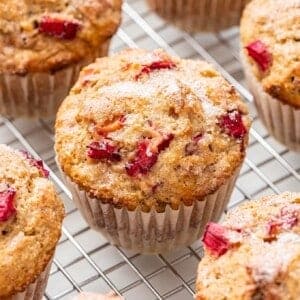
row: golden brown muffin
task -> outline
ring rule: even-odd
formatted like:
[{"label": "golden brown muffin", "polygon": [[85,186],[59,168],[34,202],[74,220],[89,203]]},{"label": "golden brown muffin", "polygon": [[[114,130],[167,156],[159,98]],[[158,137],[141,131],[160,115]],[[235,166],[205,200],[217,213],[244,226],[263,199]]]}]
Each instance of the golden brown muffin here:
[{"label": "golden brown muffin", "polygon": [[111,38],[117,29],[120,19],[121,0],[35,0],[5,0],[0,2],[0,72],[10,73],[24,75],[30,72],[54,72],[71,64],[76,63],[82,60],[93,59],[98,56],[98,52],[101,44]]},{"label": "golden brown muffin", "polygon": [[[56,244],[60,238],[62,221],[64,216],[64,209],[62,203],[55,192],[53,184],[47,178],[48,172],[44,169],[41,161],[34,160],[29,154],[11,149],[4,145],[0,145],[0,251],[1,255],[0,262],[0,299],[6,299],[24,290],[37,279],[45,269],[53,256]],[[35,293],[41,293],[41,291],[35,291]]]},{"label": "golden brown muffin", "polygon": [[243,15],[241,23],[241,40],[243,48],[243,57],[247,62],[251,64],[252,71],[256,77],[261,83],[264,91],[273,97],[296,108],[300,108],[300,0],[253,0],[246,8]]},{"label": "golden brown muffin", "polygon": [[107,54],[111,37],[116,31],[120,22],[121,14],[121,0],[10,0],[0,1],[0,114],[5,116],[34,118],[51,117],[55,115],[62,100],[68,93],[78,76],[81,68],[90,63],[96,58]]},{"label": "golden brown muffin", "polygon": [[176,210],[181,203],[189,205],[207,195],[215,192],[237,170],[244,158],[250,122],[247,109],[234,90],[210,65],[202,61],[183,60],[169,55],[160,49],[152,52],[133,49],[124,51],[111,57],[100,59],[83,70],[77,83],[63,103],[58,113],[56,123],[56,142],[55,147],[60,165],[64,173],[90,195],[119,207],[126,207],[132,211],[140,205],[144,211],[148,211],[153,207],[162,212],[167,204]]},{"label": "golden brown muffin", "polygon": [[207,220],[218,220],[229,200],[238,172],[243,161],[247,144],[250,122],[247,109],[231,86],[209,65],[202,61],[182,60],[177,57],[173,57],[161,50],[150,52],[139,49],[125,50],[111,57],[100,59],[83,70],[78,81],[60,108],[57,116],[56,125],[55,147],[60,168],[77,206],[90,226],[104,234],[111,243],[143,253],[159,253],[191,244],[200,236]]},{"label": "golden brown muffin", "polygon": [[205,256],[199,265],[197,282],[196,286],[197,300],[254,300],[300,300],[300,294],[299,278],[300,272],[300,193],[287,193],[265,197],[259,200],[249,201],[232,210],[221,225],[209,223],[203,238],[205,249]]}]

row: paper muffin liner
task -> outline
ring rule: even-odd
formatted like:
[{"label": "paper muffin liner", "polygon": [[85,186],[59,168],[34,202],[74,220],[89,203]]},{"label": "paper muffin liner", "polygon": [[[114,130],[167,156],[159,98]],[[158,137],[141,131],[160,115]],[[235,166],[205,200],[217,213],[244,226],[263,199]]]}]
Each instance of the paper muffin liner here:
[{"label": "paper muffin liner", "polygon": [[45,270],[39,275],[37,279],[22,292],[14,295],[10,298],[8,299],[15,300],[38,300],[42,299],[45,291],[49,276],[53,258],[52,258],[48,264]]},{"label": "paper muffin liner", "polygon": [[296,108],[292,106],[282,102],[265,92],[261,84],[252,71],[252,67],[246,60],[244,53],[242,53],[242,58],[246,80],[250,91],[253,95],[258,114],[266,128],[272,136],[291,150],[300,152],[300,108]]},{"label": "paper muffin liner", "polygon": [[111,204],[101,202],[101,200],[90,197],[87,192],[80,189],[78,185],[74,182],[62,172],[63,177],[67,186],[72,194],[74,203],[77,207],[90,227],[104,235],[111,244],[142,253],[146,253],[150,254],[167,252],[173,249],[190,245],[198,239],[202,234],[206,224],[210,221],[217,221],[219,220],[227,205],[239,172],[240,167],[216,192],[196,201],[192,206],[181,205],[177,211],[168,206],[164,212],[157,212],[153,209],[149,212],[142,212],[140,208],[130,211],[125,208],[116,208]]},{"label": "paper muffin liner", "polygon": [[[82,67],[92,62],[92,58],[69,66],[57,71],[53,74],[49,73],[29,73],[23,76],[15,74],[0,74],[0,115],[8,117],[42,118],[54,117],[62,101],[68,94],[73,85],[77,80]],[[110,40],[109,40],[102,44],[96,56],[107,56]]]},{"label": "paper muffin liner", "polygon": [[246,4],[251,1],[247,0],[163,0],[165,1],[157,0],[148,0],[150,7],[156,11],[160,15],[185,30],[190,32],[203,31],[218,31],[239,24],[242,12]]}]

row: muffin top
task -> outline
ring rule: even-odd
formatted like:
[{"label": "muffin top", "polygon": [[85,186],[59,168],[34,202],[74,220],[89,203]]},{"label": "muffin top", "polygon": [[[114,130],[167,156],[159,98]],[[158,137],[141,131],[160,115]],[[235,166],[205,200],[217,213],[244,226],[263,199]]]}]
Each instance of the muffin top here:
[{"label": "muffin top", "polygon": [[246,8],[243,15],[241,23],[241,37],[243,49],[248,62],[249,62],[255,75],[261,83],[265,91],[272,96],[290,105],[300,108],[300,0],[253,0]]},{"label": "muffin top", "polygon": [[250,123],[247,109],[233,88],[208,64],[202,61],[182,60],[177,57],[172,57],[162,50],[150,52],[139,49],[129,49],[110,57],[98,59],[95,63],[83,69],[78,81],[60,108],[56,122],[56,150],[62,170],[82,189],[103,202],[113,203],[118,207],[126,206],[130,210],[140,206],[146,211],[153,207],[160,211],[169,203],[175,210],[182,202],[189,205],[218,189],[239,167],[244,157]]},{"label": "muffin top", "polygon": [[43,167],[42,162],[34,159],[27,153],[11,149],[4,145],[0,145],[0,255],[0,298],[3,299],[23,290],[36,279],[38,275],[44,271],[54,252],[56,244],[61,235],[61,226],[64,215],[64,209],[62,203],[57,196],[52,183],[47,179],[48,173]]},{"label": "muffin top", "polygon": [[209,299],[220,300],[230,299],[243,300],[277,299],[282,300],[298,300],[300,293],[299,279],[300,271],[300,193],[287,193],[281,195],[265,197],[259,200],[249,201],[232,210],[227,216],[222,225],[212,223],[208,224],[203,239],[205,251],[205,255],[198,268],[198,277],[196,285],[197,294],[196,299],[201,300]]},{"label": "muffin top", "polygon": [[121,0],[1,0],[0,5],[0,72],[6,72],[24,75],[28,72],[54,72],[72,63],[97,56],[100,45],[114,34],[120,22],[121,6]]}]

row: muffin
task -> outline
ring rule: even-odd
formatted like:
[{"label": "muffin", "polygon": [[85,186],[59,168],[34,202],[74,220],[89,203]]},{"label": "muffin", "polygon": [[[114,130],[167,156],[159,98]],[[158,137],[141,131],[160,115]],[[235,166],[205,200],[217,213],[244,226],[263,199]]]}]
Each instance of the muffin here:
[{"label": "muffin", "polygon": [[227,299],[244,300],[262,299],[291,300],[300,300],[300,294],[299,278],[300,270],[300,193],[287,193],[265,197],[261,199],[247,202],[232,210],[226,217],[222,225],[212,223],[208,224],[203,239],[205,251],[205,255],[199,265],[196,287],[196,300],[223,300]]},{"label": "muffin", "polygon": [[21,300],[42,299],[49,273],[52,260],[56,246],[61,234],[61,227],[64,214],[64,209],[62,203],[55,192],[53,184],[47,179],[48,171],[44,169],[42,161],[36,160],[27,153],[14,150],[4,145],[0,145],[0,254],[0,299]]},{"label": "muffin", "polygon": [[245,154],[250,123],[247,109],[234,90],[210,65],[202,61],[182,60],[177,57],[172,57],[162,50],[150,52],[140,49],[129,49],[115,55],[101,59],[83,69],[78,81],[59,109],[56,121],[55,147],[59,166],[73,195],[73,200],[91,227],[103,233],[111,243],[130,249],[147,253],[167,251],[176,247],[192,244],[200,235],[207,221],[218,219],[226,206]]},{"label": "muffin", "polygon": [[291,150],[300,151],[300,42],[300,2],[296,0],[285,1],[283,0],[254,0],[246,8],[242,19],[241,26],[242,59],[246,77],[249,87],[254,96],[254,98],[259,115],[269,132],[279,141],[285,145]]},{"label": "muffin", "polygon": [[190,32],[205,31],[217,31],[231,27],[239,24],[242,12],[245,6],[250,0],[188,0],[184,1],[180,0],[168,0],[164,1],[156,0],[148,0],[149,6],[159,14],[159,15],[183,29]]},{"label": "muffin", "polygon": [[5,0],[0,3],[0,96],[0,114],[11,117],[29,117],[34,118],[55,116],[60,103],[67,95],[71,87],[77,79],[80,69],[91,62],[97,57],[106,55],[111,37],[116,31],[120,21],[121,7],[121,0],[93,0],[85,1],[49,0],[30,1],[22,0]]}]

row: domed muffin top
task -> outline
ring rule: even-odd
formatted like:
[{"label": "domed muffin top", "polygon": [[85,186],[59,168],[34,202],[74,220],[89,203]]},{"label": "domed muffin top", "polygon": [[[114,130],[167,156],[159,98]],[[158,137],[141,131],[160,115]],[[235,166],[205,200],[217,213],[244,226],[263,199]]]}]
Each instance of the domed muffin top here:
[{"label": "domed muffin top", "polygon": [[300,0],[253,0],[246,8],[243,15],[241,23],[241,37],[243,49],[248,62],[249,62],[255,75],[261,82],[265,91],[275,98],[294,106],[300,108]]},{"label": "domed muffin top", "polygon": [[25,74],[28,72],[53,72],[62,68],[68,65],[90,57],[95,57],[101,44],[112,36],[115,32],[120,22],[121,6],[121,0],[2,0],[0,4],[0,72],[5,72],[21,74]]},{"label": "domed muffin top", "polygon": [[21,292],[39,276],[43,272],[54,253],[55,247],[61,233],[61,226],[64,215],[64,211],[62,203],[57,196],[52,183],[47,179],[48,173],[43,167],[42,162],[34,159],[27,153],[11,149],[4,145],[0,145],[0,261],[0,298],[4,299],[16,293]]},{"label": "domed muffin top", "polygon": [[250,124],[247,109],[235,91],[210,65],[202,61],[182,60],[177,57],[173,57],[161,50],[150,51],[131,49],[107,58],[102,58],[83,69],[79,79],[69,95],[64,101],[58,113],[56,123],[56,150],[61,168],[69,177],[92,196],[104,201],[134,209],[140,205],[144,211],[154,207],[160,212],[168,204],[177,209],[182,202],[188,205],[215,191],[234,174],[244,158]]},{"label": "domed muffin top", "polygon": [[197,292],[196,300],[213,299],[217,300],[226,299],[246,300],[259,299],[298,300],[300,293],[299,279],[300,269],[300,193],[285,193],[280,195],[265,197],[259,200],[249,201],[230,211],[222,225],[212,223],[208,224],[203,239],[205,251],[205,256],[199,265],[196,288]]}]

